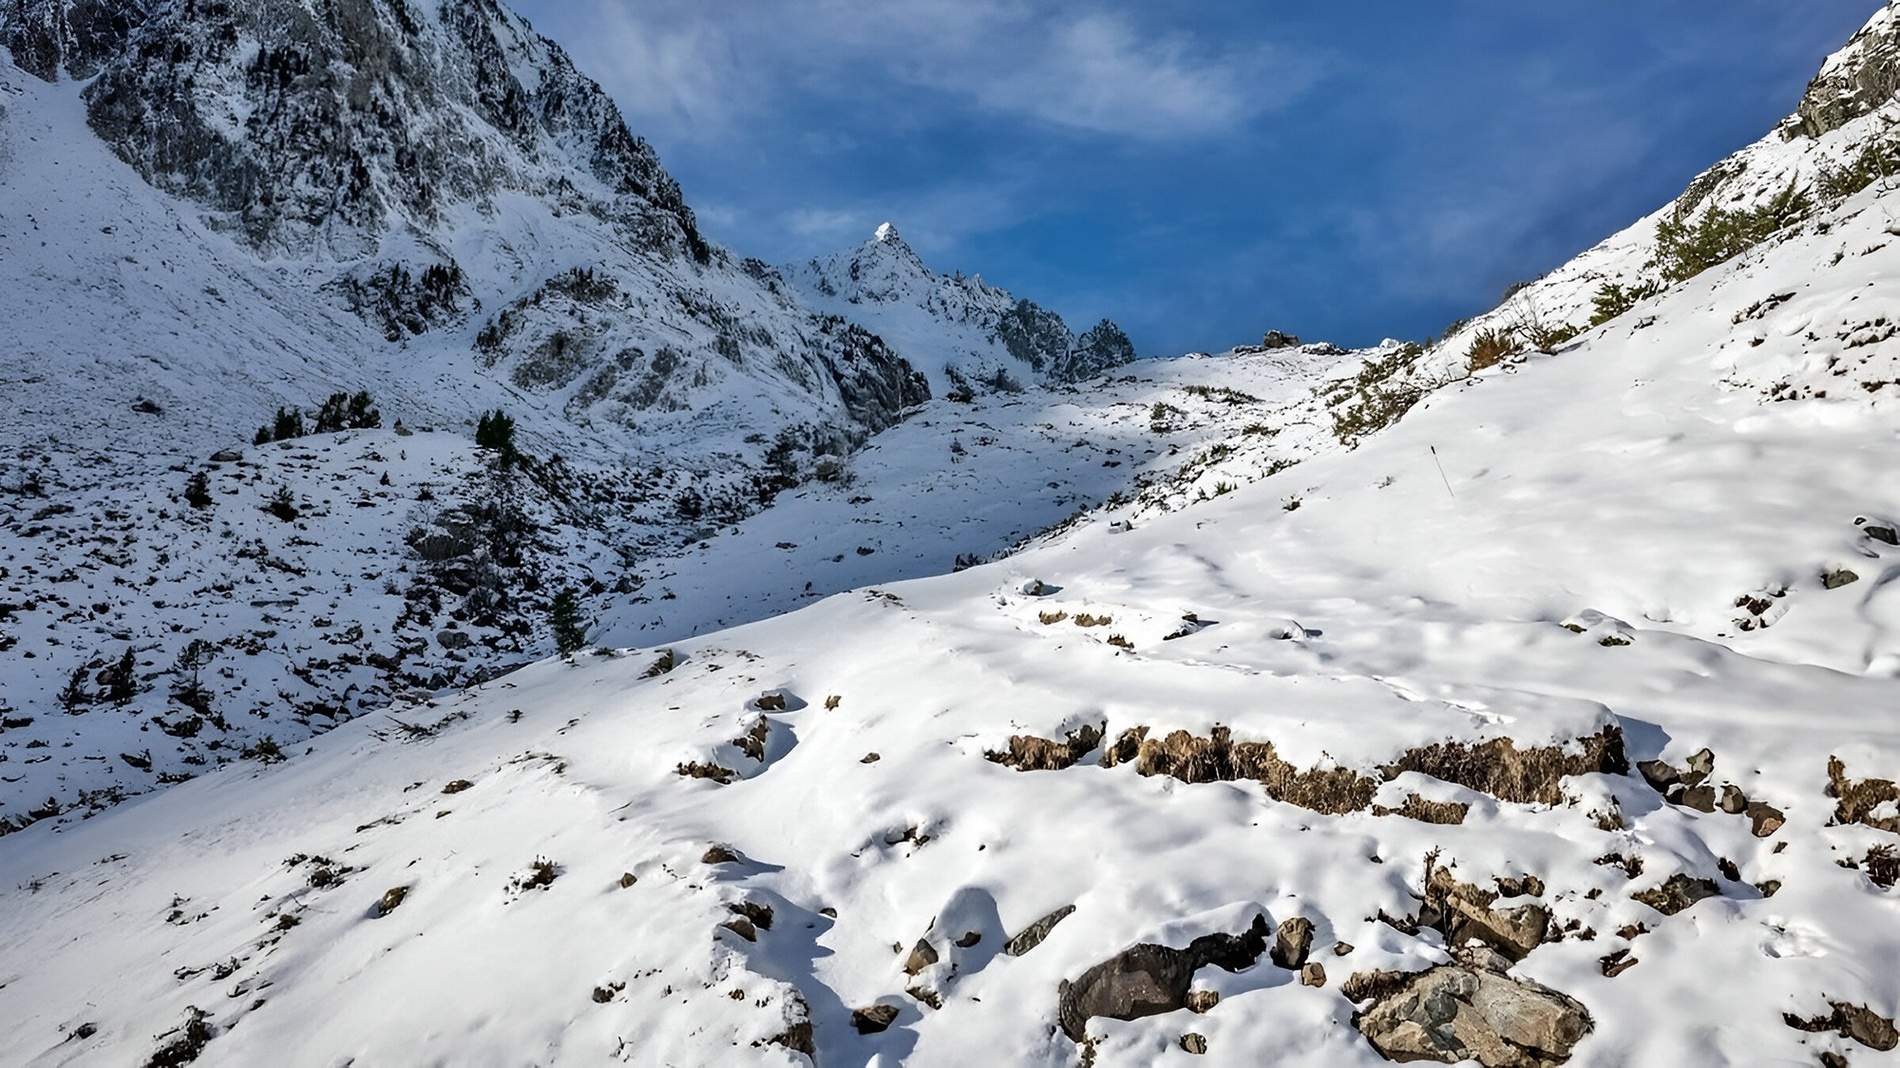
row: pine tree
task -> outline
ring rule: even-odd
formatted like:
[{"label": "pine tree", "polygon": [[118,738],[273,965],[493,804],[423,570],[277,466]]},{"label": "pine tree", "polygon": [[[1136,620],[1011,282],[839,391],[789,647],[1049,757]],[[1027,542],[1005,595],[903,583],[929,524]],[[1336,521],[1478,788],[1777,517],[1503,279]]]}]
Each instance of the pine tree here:
[{"label": "pine tree", "polygon": [[204,639],[192,639],[179,653],[173,667],[174,674],[180,677],[181,683],[174,692],[174,697],[186,706],[202,711],[209,700],[201,682],[201,671],[216,655],[217,647]]},{"label": "pine tree", "polygon": [[350,397],[347,419],[347,426],[351,429],[373,429],[381,427],[381,418],[379,410],[374,407],[370,394],[366,391],[361,391]]},{"label": "pine tree", "polygon": [[87,687],[88,672],[86,666],[82,665],[73,670],[66,684],[57,695],[57,700],[64,711],[72,715],[82,714],[94,698]]},{"label": "pine tree", "polygon": [[279,407],[272,428],[272,439],[278,441],[286,441],[305,436],[306,432],[302,413],[299,408],[288,408]]},{"label": "pine tree", "polygon": [[338,432],[346,428],[349,412],[350,397],[347,393],[339,392],[329,396],[319,407],[313,433],[322,434]]},{"label": "pine tree", "polygon": [[581,615],[577,591],[570,587],[561,591],[555,598],[550,610],[549,623],[554,635],[557,649],[562,655],[569,655],[578,651],[585,645],[587,626]]},{"label": "pine tree", "polygon": [[193,473],[188,479],[183,498],[192,508],[201,509],[209,507],[213,502],[208,486],[208,474],[201,470]]},{"label": "pine tree", "polygon": [[515,422],[503,411],[499,409],[492,412],[483,412],[477,424],[475,443],[478,448],[495,452],[503,465],[511,463],[517,456],[514,441]]},{"label": "pine tree", "polygon": [[122,706],[131,702],[137,695],[140,689],[136,672],[136,659],[133,649],[128,646],[120,659],[103,674],[104,697],[115,705]]}]

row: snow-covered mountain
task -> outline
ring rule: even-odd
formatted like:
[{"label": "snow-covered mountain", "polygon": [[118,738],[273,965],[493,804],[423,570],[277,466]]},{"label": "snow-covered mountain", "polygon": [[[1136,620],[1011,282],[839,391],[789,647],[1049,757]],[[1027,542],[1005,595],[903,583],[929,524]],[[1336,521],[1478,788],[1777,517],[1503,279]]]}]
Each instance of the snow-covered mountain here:
[{"label": "snow-covered mountain", "polygon": [[[285,746],[400,696],[474,681],[553,649],[547,617],[556,593],[572,587],[592,616],[613,596],[640,601],[656,562],[837,464],[929,398],[927,380],[862,323],[804,303],[773,269],[706,243],[675,182],[597,87],[522,20],[493,2],[151,3],[140,0],[20,0],[0,6],[0,282],[11,324],[0,380],[15,399],[0,430],[0,711],[11,746],[58,747],[0,778],[0,833],[55,812],[77,815],[212,766],[266,741]],[[470,439],[487,412],[506,411],[522,464]]]},{"label": "snow-covered mountain", "polygon": [[[0,837],[0,1014],[21,1063],[1124,1065],[1170,1064],[1875,1065],[1899,1046],[1900,885],[1900,578],[1900,341],[1887,308],[1900,298],[1899,185],[1882,170],[1900,102],[1866,99],[1900,16],[1890,5],[1817,82],[1797,119],[1735,158],[1747,164],[1586,254],[1443,342],[1350,354],[1287,348],[1140,364],[1098,389],[1040,388],[933,405],[774,507],[718,528],[669,566],[675,600],[614,601],[616,648],[540,663],[457,694],[434,695],[106,812]],[[1109,496],[1000,561],[898,583],[867,570],[1017,541],[1027,518]],[[361,430],[328,446],[356,464],[384,442]],[[811,584],[875,582],[790,612]],[[2,771],[48,755],[7,733]],[[450,464],[422,432],[386,444]],[[664,628],[756,620],[687,639]],[[1808,114],[1845,119],[1800,133]]]},{"label": "snow-covered mountain", "polygon": [[858,249],[784,268],[784,275],[808,305],[869,327],[901,356],[928,376],[933,394],[943,396],[1019,391],[1025,383],[1063,384],[1089,379],[1134,360],[1134,347],[1117,325],[1106,319],[1077,336],[1057,314],[984,282],[980,276],[940,275],[928,268],[891,223],[885,223]]}]

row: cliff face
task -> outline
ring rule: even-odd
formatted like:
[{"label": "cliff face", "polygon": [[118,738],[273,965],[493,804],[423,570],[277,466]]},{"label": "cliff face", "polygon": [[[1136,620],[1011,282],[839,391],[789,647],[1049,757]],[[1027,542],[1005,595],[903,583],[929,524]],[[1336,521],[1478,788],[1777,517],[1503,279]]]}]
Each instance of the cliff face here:
[{"label": "cliff face", "polygon": [[1794,115],[1784,122],[1779,131],[1783,139],[1818,138],[1886,105],[1900,89],[1900,11],[1891,3],[1868,23],[1841,51],[1832,56],[1817,77],[1812,80]]}]

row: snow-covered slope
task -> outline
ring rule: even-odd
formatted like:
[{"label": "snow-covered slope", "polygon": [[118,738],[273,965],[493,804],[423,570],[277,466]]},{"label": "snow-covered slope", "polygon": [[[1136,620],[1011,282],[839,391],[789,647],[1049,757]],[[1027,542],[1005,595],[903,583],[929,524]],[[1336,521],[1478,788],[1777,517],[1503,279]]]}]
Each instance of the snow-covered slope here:
[{"label": "snow-covered slope", "polygon": [[890,222],[884,224],[859,249],[785,268],[783,274],[809,305],[867,326],[928,377],[934,395],[1013,392],[1030,383],[1067,383],[1089,379],[1135,359],[1135,351],[1121,329],[1107,319],[1077,336],[1057,314],[984,282],[980,276],[940,275],[928,268]]},{"label": "snow-covered slope", "polygon": [[[1319,404],[1269,389],[1268,354],[1143,369],[1120,403],[1171,403],[1163,389],[1256,389],[1282,457],[1240,448],[1216,464],[1254,463],[1251,485],[1118,501],[1003,560],[946,576],[869,587],[730,631],[537,665],[469,691],[343,726],[288,763],[230,768],[62,829],[42,825],[0,840],[0,1011],[20,1062],[559,1064],[1159,1064],[1375,1065],[1387,1058],[1501,1065],[1876,1064],[1898,1043],[1900,831],[1900,614],[1900,439],[1883,308],[1900,298],[1891,183],[1875,182],[1743,255],[1672,286],[1631,318],[1448,385],[1346,449]],[[1032,441],[1037,423],[979,406],[1000,447]],[[762,534],[742,527],[705,551],[751,562]],[[864,455],[865,476],[904,486],[903,457]],[[1116,425],[1110,408],[1085,431],[1101,447]],[[942,450],[942,428],[900,430]]]}]

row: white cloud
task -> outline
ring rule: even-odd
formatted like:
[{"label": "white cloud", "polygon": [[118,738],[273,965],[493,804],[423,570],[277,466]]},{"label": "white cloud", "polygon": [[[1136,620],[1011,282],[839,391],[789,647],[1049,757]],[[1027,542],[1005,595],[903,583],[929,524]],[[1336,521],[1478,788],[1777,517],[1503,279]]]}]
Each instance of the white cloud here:
[{"label": "white cloud", "polygon": [[556,6],[552,0],[528,0],[521,5],[570,47],[583,67],[605,82],[638,125],[664,124],[680,134],[724,138],[750,122],[767,121],[796,94],[813,93],[907,124],[917,120],[909,90],[943,93],[947,104],[972,105],[994,116],[1033,120],[1069,130],[1163,142],[1218,135],[1296,96],[1317,78],[1319,63],[1282,54],[1268,45],[1228,46],[1141,23],[1126,14],[1073,5],[999,0],[606,0]]}]

